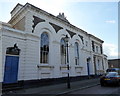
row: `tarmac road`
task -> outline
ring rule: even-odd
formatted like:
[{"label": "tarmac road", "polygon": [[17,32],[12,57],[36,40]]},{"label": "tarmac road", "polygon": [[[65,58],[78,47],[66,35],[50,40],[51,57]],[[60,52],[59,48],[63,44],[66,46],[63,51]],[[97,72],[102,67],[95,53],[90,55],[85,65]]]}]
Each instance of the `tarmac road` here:
[{"label": "tarmac road", "polygon": [[70,94],[120,94],[120,87],[118,86],[111,86],[101,87],[100,85],[96,85],[98,86],[95,86],[88,88],[80,90],[78,90],[73,92],[67,93]]}]

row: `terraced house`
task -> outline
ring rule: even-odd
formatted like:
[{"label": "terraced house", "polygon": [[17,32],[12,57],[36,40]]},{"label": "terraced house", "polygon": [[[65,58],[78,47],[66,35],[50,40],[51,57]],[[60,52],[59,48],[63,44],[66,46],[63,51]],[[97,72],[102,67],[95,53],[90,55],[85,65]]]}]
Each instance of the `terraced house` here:
[{"label": "terraced house", "polygon": [[[103,47],[102,49],[103,40],[100,39],[73,25],[65,18],[64,13],[59,13],[59,15],[55,16],[28,3],[24,4],[26,5],[17,4],[13,10],[11,12],[11,18],[9,22],[5,23],[1,22],[0,25],[1,30],[0,31],[0,52],[2,56],[0,61],[2,65],[0,65],[0,70],[2,73],[0,76],[3,79],[0,79],[3,84],[3,88],[6,85],[12,85],[16,84],[22,86],[26,86],[30,84],[39,84],[55,82],[59,82],[65,78],[69,72],[70,77],[73,79],[80,80],[78,79],[89,77],[87,76],[92,76],[99,75],[104,73],[108,66],[107,61],[107,56],[103,54]],[[65,39],[66,35],[69,39],[68,43],[68,50],[66,50],[66,43]],[[67,69],[68,62],[69,64],[69,70]],[[68,60],[69,62],[66,61]],[[50,82],[45,82],[48,81]]]}]

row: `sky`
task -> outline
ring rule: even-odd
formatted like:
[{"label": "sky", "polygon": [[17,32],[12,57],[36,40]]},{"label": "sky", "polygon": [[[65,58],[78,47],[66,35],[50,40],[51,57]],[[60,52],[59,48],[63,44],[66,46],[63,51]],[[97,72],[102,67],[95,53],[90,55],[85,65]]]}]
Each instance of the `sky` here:
[{"label": "sky", "polygon": [[118,0],[0,0],[0,21],[4,22],[8,22],[9,21],[11,17],[10,13],[12,9],[16,6],[17,3],[19,3],[23,5],[28,2],[28,3],[32,4],[37,7],[46,11],[56,16],[60,13],[64,12],[65,15],[69,22],[79,28],[84,30],[90,34],[91,34],[103,40],[104,41],[103,46],[104,55],[105,53],[108,57],[108,59],[118,59],[118,50]]}]

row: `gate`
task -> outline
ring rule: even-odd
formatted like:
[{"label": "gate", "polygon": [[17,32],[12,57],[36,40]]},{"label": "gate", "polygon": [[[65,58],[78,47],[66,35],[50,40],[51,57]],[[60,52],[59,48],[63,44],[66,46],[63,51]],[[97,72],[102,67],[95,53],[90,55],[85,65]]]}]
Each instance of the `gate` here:
[{"label": "gate", "polygon": [[18,72],[19,58],[20,49],[18,49],[18,48],[15,43],[14,47],[8,47],[6,53],[5,65],[4,72],[4,82],[2,82],[6,84],[9,83],[17,83],[18,79],[17,81],[18,77]]}]

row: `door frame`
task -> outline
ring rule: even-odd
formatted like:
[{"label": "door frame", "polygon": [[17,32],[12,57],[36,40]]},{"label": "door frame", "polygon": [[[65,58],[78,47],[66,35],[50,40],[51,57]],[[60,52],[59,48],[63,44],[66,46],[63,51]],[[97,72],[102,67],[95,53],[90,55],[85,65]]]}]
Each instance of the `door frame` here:
[{"label": "door frame", "polygon": [[[6,83],[4,84],[9,83],[16,83],[18,80],[18,74],[19,62],[19,58],[20,50],[17,45],[17,43],[13,45],[15,46],[13,47],[8,47],[6,50],[6,55],[4,69],[4,74],[3,83]],[[9,77],[9,74],[11,77],[12,75],[14,77],[8,80],[8,81],[6,80],[5,82],[5,79]],[[16,73],[16,74],[12,74],[11,72],[15,73],[12,71],[15,71]],[[16,67],[15,65],[13,66],[11,65],[16,64]],[[9,71],[9,66],[11,68]],[[12,70],[13,67],[13,69],[16,68],[15,70]],[[9,60],[10,60],[10,62],[6,61]],[[6,69],[8,66],[8,70]],[[7,71],[9,72],[11,73],[7,73]],[[9,81],[10,80],[12,80],[13,79],[13,81]],[[7,75],[8,75],[8,77],[6,77]],[[17,76],[15,77],[13,75]],[[14,80],[15,79],[15,82]]]}]

